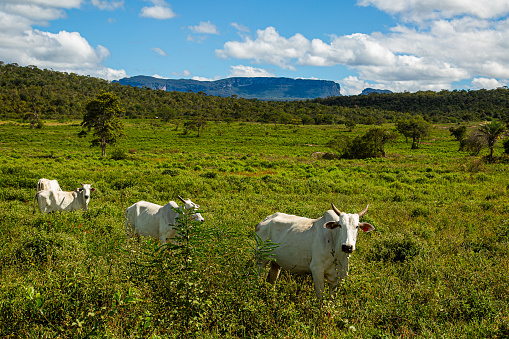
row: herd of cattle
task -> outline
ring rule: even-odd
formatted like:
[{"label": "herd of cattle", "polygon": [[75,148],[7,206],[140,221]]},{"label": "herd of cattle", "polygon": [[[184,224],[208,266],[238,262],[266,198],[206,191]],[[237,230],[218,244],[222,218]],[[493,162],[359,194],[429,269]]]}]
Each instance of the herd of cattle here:
[{"label": "herd of cattle", "polygon": [[[321,218],[314,219],[281,213],[272,214],[256,225],[255,232],[264,242],[270,240],[278,245],[272,253],[271,258],[264,258],[259,264],[260,275],[265,266],[270,262],[270,268],[267,279],[271,284],[275,283],[282,269],[297,274],[312,274],[316,295],[321,299],[326,279],[328,283],[330,296],[334,294],[334,287],[348,274],[349,258],[355,247],[359,229],[367,233],[375,229],[372,225],[358,220],[368,211],[369,204],[362,212],[351,214],[342,212],[332,203],[332,210],[328,210]],[[192,216],[196,221],[205,221],[198,211],[199,206],[191,201],[178,196],[184,205],[180,207],[173,200],[163,206],[141,200],[125,209],[125,226],[128,234],[135,234],[157,238],[163,244],[177,235],[174,227],[177,223],[179,215],[176,211],[182,208],[194,212]],[[85,184],[71,192],[62,191],[57,181],[43,178],[38,181],[36,194],[34,200],[34,214],[37,200],[40,212],[45,213],[60,211],[73,211],[81,209],[87,211],[91,192],[95,191],[91,184]]]}]

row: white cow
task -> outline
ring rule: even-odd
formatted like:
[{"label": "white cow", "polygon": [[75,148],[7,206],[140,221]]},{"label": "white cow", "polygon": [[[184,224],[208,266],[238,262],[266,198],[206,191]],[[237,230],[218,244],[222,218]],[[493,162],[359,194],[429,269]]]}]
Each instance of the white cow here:
[{"label": "white cow", "polygon": [[58,180],[50,180],[45,178],[41,178],[37,183],[37,191],[51,190],[62,191],[57,181]]},{"label": "white cow", "polygon": [[36,193],[34,200],[34,214],[35,212],[35,203],[37,199],[40,212],[47,213],[57,211],[73,211],[81,209],[87,211],[91,192],[95,191],[91,184],[85,184],[79,183],[83,186],[71,192],[63,191],[58,191],[53,189],[40,191]]},{"label": "white cow", "polygon": [[[176,220],[179,215],[174,209],[179,209],[179,206],[173,200],[163,206],[144,201],[140,201],[125,209],[126,224],[125,224],[127,235],[134,234],[153,237],[160,240],[163,245],[167,240],[175,237],[176,229],[172,226],[176,225]],[[198,210],[199,206],[188,199],[184,199],[179,196],[177,197],[184,203],[183,207],[187,210]],[[194,213],[193,218],[198,221],[205,221],[200,213]]]},{"label": "white cow", "polygon": [[[355,249],[356,241],[359,229],[369,232],[375,229],[370,223],[359,222],[359,218],[368,211],[369,204],[364,210],[357,214],[342,213],[332,204],[333,210],[328,210],[321,218],[313,219],[280,213],[276,213],[267,217],[255,227],[256,234],[264,241],[268,239],[280,244],[272,253],[275,257],[271,264],[267,280],[274,285],[282,269],[298,274],[312,274],[316,295],[320,300],[324,289],[324,277],[328,282],[330,296],[334,295],[334,287],[348,274],[349,256]],[[259,264],[260,273],[269,260],[264,260]]]}]

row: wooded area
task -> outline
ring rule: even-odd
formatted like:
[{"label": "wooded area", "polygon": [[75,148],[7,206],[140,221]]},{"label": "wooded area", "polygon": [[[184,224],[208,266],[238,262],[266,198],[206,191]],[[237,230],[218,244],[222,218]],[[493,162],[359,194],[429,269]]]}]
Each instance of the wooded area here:
[{"label": "wooded area", "polygon": [[369,95],[346,96],[300,101],[265,101],[233,97],[218,97],[208,95],[202,92],[196,93],[170,92],[125,86],[92,77],[40,69],[34,66],[22,67],[16,64],[5,64],[0,61],[0,118],[9,119],[31,119],[35,117],[45,119],[78,119],[83,117],[87,103],[103,91],[111,92],[118,96],[125,111],[124,118],[158,118],[166,120],[201,118],[218,121],[250,121],[287,124],[338,124],[350,122],[365,124],[380,124],[386,122],[393,122],[405,114],[420,115],[429,122],[459,122],[497,119],[508,121],[509,91],[506,87],[492,90],[424,92],[383,94],[373,93]]}]

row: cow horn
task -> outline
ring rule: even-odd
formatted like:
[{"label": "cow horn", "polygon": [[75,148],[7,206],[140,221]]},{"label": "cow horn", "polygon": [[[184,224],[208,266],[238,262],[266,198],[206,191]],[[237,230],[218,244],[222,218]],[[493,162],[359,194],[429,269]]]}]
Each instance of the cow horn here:
[{"label": "cow horn", "polygon": [[337,215],[340,216],[341,213],[337,207],[332,203],[331,202],[332,208]]},{"label": "cow horn", "polygon": [[368,204],[365,209],[358,213],[359,217],[361,217],[368,211],[369,205],[370,204]]},{"label": "cow horn", "polygon": [[186,201],[179,195],[177,195],[180,200],[184,203],[186,203]]}]

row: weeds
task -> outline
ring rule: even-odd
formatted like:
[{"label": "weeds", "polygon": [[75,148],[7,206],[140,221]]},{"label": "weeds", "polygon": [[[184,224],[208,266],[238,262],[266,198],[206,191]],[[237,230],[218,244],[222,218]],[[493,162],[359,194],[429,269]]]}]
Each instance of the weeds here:
[{"label": "weeds", "polygon": [[[103,159],[75,137],[80,123],[32,129],[14,124],[1,124],[0,191],[0,337],[54,338],[164,338],[187,337],[220,338],[400,338],[504,338],[508,332],[509,296],[508,196],[507,162],[485,163],[482,158],[460,153],[447,128],[432,129],[433,145],[424,143],[413,151],[401,136],[385,147],[386,158],[370,160],[318,159],[311,153],[331,151],[325,144],[338,131],[353,138],[366,133],[369,127],[358,124],[351,133],[344,126],[302,126],[294,133],[295,127],[280,125],[276,129],[248,123],[241,125],[231,123],[219,133],[204,130],[199,137],[183,137],[173,126],[162,122],[157,129],[148,122],[132,120],[126,125],[128,138],[119,141],[118,149],[129,150],[124,160]],[[344,210],[359,209],[370,203],[370,211],[365,220],[376,225],[376,231],[360,238],[351,259],[349,275],[339,286],[336,298],[324,300],[322,308],[315,300],[311,276],[294,276],[282,271],[279,283],[272,287],[257,276],[256,261],[270,256],[272,244],[262,244],[253,237],[254,226],[266,216],[279,211],[314,218],[329,208],[331,201]],[[150,239],[125,238],[123,210],[140,199],[164,205],[178,194],[196,197],[205,207],[207,222],[196,225],[183,211],[178,238],[163,246]],[[74,190],[80,181],[92,181],[97,189],[90,202],[88,212],[31,214],[36,182],[42,177],[57,179],[64,190]]]}]

